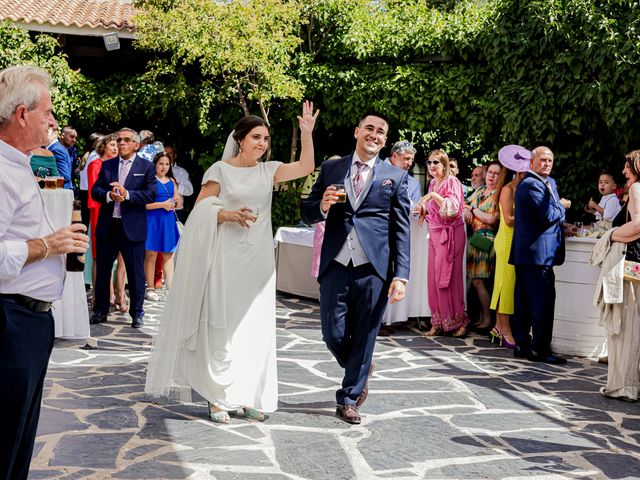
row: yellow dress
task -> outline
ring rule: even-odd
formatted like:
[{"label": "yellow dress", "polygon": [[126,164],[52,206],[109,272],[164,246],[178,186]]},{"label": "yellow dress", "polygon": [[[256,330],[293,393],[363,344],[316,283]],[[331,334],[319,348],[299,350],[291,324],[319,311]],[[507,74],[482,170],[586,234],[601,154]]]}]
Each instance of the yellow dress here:
[{"label": "yellow dress", "polygon": [[514,266],[508,263],[510,253],[514,230],[512,226],[508,226],[505,222],[501,206],[500,207],[500,222],[498,231],[494,241],[494,248],[496,257],[494,286],[490,308],[502,314],[514,314],[514,300],[515,270]]}]

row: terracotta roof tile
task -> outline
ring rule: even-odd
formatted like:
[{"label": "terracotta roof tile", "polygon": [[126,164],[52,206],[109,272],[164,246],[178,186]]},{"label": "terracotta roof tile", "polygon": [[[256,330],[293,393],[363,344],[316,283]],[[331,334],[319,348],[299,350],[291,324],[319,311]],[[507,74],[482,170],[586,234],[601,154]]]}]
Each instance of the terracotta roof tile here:
[{"label": "terracotta roof tile", "polygon": [[0,19],[9,19],[20,22],[81,27],[127,30],[132,31],[134,27],[132,19],[135,12],[131,0],[0,0]]}]

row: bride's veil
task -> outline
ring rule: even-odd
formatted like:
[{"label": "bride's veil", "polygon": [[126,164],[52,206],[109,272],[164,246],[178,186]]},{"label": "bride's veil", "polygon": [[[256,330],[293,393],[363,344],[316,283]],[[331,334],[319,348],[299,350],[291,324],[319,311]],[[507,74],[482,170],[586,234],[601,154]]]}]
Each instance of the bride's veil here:
[{"label": "bride's veil", "polygon": [[235,130],[232,130],[227,139],[224,150],[222,155],[221,160],[224,161],[228,160],[237,156],[239,152],[239,148],[238,144],[234,138]]},{"label": "bride's veil", "polygon": [[[167,296],[164,310],[160,316],[159,326],[153,342],[148,364],[145,393],[156,396],[167,396],[182,401],[191,401],[191,390],[186,369],[188,352],[195,350],[195,346],[202,305],[206,298],[209,273],[218,259],[218,250],[213,247],[217,239],[217,213],[225,205],[216,197],[206,197],[197,203],[190,215],[180,239],[174,275],[174,284]],[[226,160],[237,156],[239,148],[232,131],[226,142],[222,160]]]}]

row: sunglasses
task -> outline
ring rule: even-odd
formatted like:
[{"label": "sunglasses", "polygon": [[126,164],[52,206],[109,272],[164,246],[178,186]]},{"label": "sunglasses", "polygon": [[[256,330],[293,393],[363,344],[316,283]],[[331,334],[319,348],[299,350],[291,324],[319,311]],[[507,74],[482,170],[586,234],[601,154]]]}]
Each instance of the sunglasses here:
[{"label": "sunglasses", "polygon": [[428,165],[439,165],[441,162],[437,160],[431,161],[428,160],[426,163]]},{"label": "sunglasses", "polygon": [[131,138],[126,137],[124,138],[119,138],[115,141],[118,143],[122,143],[122,142],[126,143],[130,143],[134,140]]}]

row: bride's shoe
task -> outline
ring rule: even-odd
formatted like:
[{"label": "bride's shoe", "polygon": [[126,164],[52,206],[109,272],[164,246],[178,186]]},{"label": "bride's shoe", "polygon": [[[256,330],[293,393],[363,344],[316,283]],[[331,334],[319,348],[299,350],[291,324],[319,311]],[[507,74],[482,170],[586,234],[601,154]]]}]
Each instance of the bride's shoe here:
[{"label": "bride's shoe", "polygon": [[269,416],[260,411],[250,407],[242,407],[242,410],[246,419],[256,421],[262,422],[268,420]]},{"label": "bride's shoe", "polygon": [[210,402],[207,402],[208,407],[209,417],[213,423],[226,424],[230,423],[231,419],[229,414],[227,411],[219,409],[211,404]]}]

